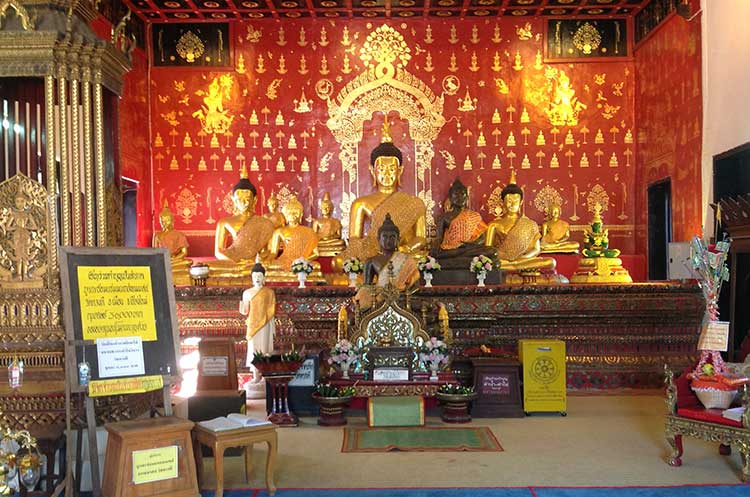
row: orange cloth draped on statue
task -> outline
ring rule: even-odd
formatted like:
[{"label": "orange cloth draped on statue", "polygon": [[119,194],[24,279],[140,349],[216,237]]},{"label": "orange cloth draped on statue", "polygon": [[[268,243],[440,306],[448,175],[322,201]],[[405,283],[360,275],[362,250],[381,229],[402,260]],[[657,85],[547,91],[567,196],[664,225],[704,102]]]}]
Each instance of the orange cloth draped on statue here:
[{"label": "orange cloth draped on statue", "polygon": [[538,226],[534,221],[525,216],[519,217],[514,225],[507,234],[503,235],[497,245],[499,257],[504,260],[515,261],[529,251],[537,240],[541,237]]},{"label": "orange cloth draped on statue", "polygon": [[251,216],[240,229],[232,243],[226,250],[227,255],[234,261],[254,259],[256,255],[264,249],[274,231],[274,227],[272,221],[260,216]]},{"label": "orange cloth draped on statue", "polygon": [[565,238],[568,232],[569,226],[566,222],[560,221],[552,224],[547,224],[547,232],[542,239],[543,244],[547,243],[551,244],[556,243]]},{"label": "orange cloth draped on statue", "polygon": [[308,259],[313,253],[318,244],[318,235],[310,228],[306,226],[295,226],[297,227],[287,229],[293,230],[291,236],[285,238],[282,254],[276,259],[271,261],[273,265],[283,269],[291,271],[291,266],[294,260],[300,258]]},{"label": "orange cloth draped on statue", "polygon": [[[402,291],[406,289],[411,283],[417,280],[419,276],[419,272],[416,261],[411,255],[400,252],[396,252],[391,257],[387,263],[379,270],[376,286],[383,287],[388,283],[390,276],[388,270],[389,262],[393,267],[393,286]],[[376,296],[372,290],[366,286],[362,286],[353,299],[358,302],[362,309],[368,309],[372,307]]]},{"label": "orange cloth draped on statue", "polygon": [[419,199],[403,192],[397,191],[389,196],[374,208],[371,217],[371,221],[366,236],[360,239],[353,238],[349,239],[349,247],[341,255],[342,260],[355,256],[364,261],[376,255],[380,252],[378,240],[378,230],[385,219],[386,214],[390,213],[393,221],[398,227],[401,233],[402,240],[404,240],[404,234],[410,231],[420,216],[424,214],[425,210],[423,202]]},{"label": "orange cloth draped on statue", "polygon": [[189,245],[186,237],[182,232],[171,230],[173,231],[157,233],[154,239],[154,246],[166,248],[169,250],[170,255],[174,256],[182,247],[187,248]]},{"label": "orange cloth draped on statue", "polygon": [[276,302],[274,291],[267,287],[261,287],[258,291],[252,298],[250,302],[248,316],[246,320],[246,338],[250,341],[270,320],[274,319]]},{"label": "orange cloth draped on statue", "polygon": [[487,226],[483,221],[480,214],[472,210],[465,209],[458,214],[451,222],[448,229],[444,232],[443,239],[440,248],[444,250],[450,250],[455,249],[463,244],[475,241],[480,235],[486,231]]}]

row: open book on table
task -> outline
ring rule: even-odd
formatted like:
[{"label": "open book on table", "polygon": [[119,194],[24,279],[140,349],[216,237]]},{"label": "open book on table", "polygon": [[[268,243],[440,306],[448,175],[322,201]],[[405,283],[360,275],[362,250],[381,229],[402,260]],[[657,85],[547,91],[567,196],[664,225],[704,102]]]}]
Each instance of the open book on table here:
[{"label": "open book on table", "polygon": [[237,413],[231,413],[224,417],[224,416],[205,421],[200,421],[198,424],[212,431],[223,431],[264,426],[272,425],[272,422],[262,419],[256,419]]}]

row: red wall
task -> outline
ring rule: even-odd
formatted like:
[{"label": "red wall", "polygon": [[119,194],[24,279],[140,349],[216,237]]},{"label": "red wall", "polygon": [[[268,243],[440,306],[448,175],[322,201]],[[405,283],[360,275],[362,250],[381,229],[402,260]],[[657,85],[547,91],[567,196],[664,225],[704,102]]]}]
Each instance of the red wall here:
[{"label": "red wall", "polygon": [[[457,175],[471,188],[472,205],[488,220],[492,217],[487,207],[488,199],[508,181],[512,151],[519,182],[525,189],[526,214],[541,224],[543,216],[533,202],[545,185],[555,189],[564,199],[563,217],[580,227],[590,221],[587,198],[597,184],[609,199],[604,218],[611,231],[611,244],[628,254],[637,252],[634,241],[636,166],[635,144],[624,142],[629,129],[635,139],[635,67],[632,61],[557,63],[535,67],[535,54],[544,52],[543,20],[535,18],[389,22],[403,37],[412,57],[405,67],[437,95],[443,95],[445,124],[434,143],[435,155],[424,182],[414,177],[414,150],[403,115],[393,121],[394,142],[405,152],[404,189],[434,200],[433,214],[438,215],[449,185]],[[152,67],[150,86],[154,199],[159,206],[166,197],[176,214],[176,227],[190,236],[190,255],[210,255],[215,221],[228,213],[226,195],[239,177],[241,153],[249,166],[255,156],[261,169],[249,177],[260,188],[257,212],[265,212],[265,200],[270,193],[284,188],[300,196],[308,217],[318,215],[317,200],[328,189],[336,207],[335,215],[340,217],[345,178],[338,156],[340,148],[325,124],[328,116],[325,102],[316,95],[316,85],[325,78],[331,83],[334,95],[365,70],[359,52],[368,35],[381,24],[364,21],[313,21],[259,21],[232,24],[233,69]],[[210,148],[210,136],[200,138],[201,122],[193,114],[199,110],[214,77],[231,76],[230,96],[222,101],[223,109],[233,118],[230,137],[218,136],[218,148]],[[566,71],[578,99],[585,105],[575,126],[559,126],[555,137],[545,111],[554,95],[551,81],[544,74],[552,68]],[[369,151],[379,142],[381,118],[379,114],[367,129],[359,149],[358,181],[353,184],[354,196],[372,192],[368,169]],[[303,90],[306,98],[312,100],[312,113],[296,113],[293,109]],[[445,76],[457,76],[460,86],[455,94],[442,93]],[[466,112],[458,110],[467,88],[478,109]],[[144,133],[147,125],[142,114],[121,113]],[[516,28],[530,21],[532,38],[521,41]],[[676,71],[659,71],[665,80],[678,80]],[[523,70],[512,69],[517,51],[522,57]],[[496,78],[504,79],[509,93],[499,93]],[[303,156],[310,162],[310,172],[299,172]],[[250,29],[263,33],[257,43],[248,38]],[[273,148],[262,149],[262,139],[267,132]],[[285,162],[286,172],[274,171],[280,156]],[[245,74],[237,72],[239,55],[244,57]],[[264,58],[265,72],[257,72],[257,57]],[[492,124],[493,110],[498,109],[502,123]],[[322,56],[326,56],[329,73],[321,74]],[[499,171],[490,167],[496,154],[501,160]],[[308,72],[301,74],[300,57],[305,56]],[[507,146],[507,137],[512,130],[517,145]],[[529,123],[520,123],[524,106],[529,114]],[[279,45],[279,29],[283,26],[286,44]],[[287,72],[279,72],[279,60],[283,54]],[[319,42],[324,27],[329,43],[324,46]],[[564,144],[567,131],[571,130],[574,144]],[[134,144],[133,158],[140,157],[142,146]],[[455,54],[457,71],[450,71],[451,54]],[[198,171],[199,159],[204,158],[208,170]],[[511,125],[507,108],[512,105],[516,110]],[[581,168],[580,161],[585,152],[590,166]],[[463,170],[466,157],[472,160],[472,170]],[[290,134],[296,138],[297,149],[289,148]],[[559,168],[550,167],[553,154],[557,155]],[[531,161],[528,169],[521,168],[524,155]],[[497,52],[500,71],[491,69]],[[547,144],[536,145],[540,130]],[[602,130],[603,143],[596,143],[597,130]],[[348,56],[351,72],[345,72],[344,58]],[[254,110],[260,124],[249,124]],[[476,145],[481,131],[487,145]],[[342,44],[345,27],[351,44]],[[303,147],[302,133],[308,133],[307,148]],[[332,154],[327,165],[320,163],[327,153]],[[300,30],[304,28],[305,45],[300,44]],[[426,71],[428,53],[434,69]],[[274,124],[280,111],[284,125]],[[449,153],[456,160],[453,166],[446,159]],[[429,25],[433,41],[425,40]],[[618,166],[609,167],[613,153]],[[271,157],[267,171],[263,155]],[[477,71],[470,66],[475,53]],[[245,148],[236,143],[241,134]],[[292,172],[291,154],[297,157]],[[478,154],[486,155],[482,167]],[[277,84],[276,94],[268,88]],[[251,133],[258,133],[254,145]],[[492,41],[498,31],[500,41]]]},{"label": "red wall", "polygon": [[[701,25],[699,16],[690,22],[674,14],[637,47],[635,54],[636,82],[635,116],[638,123],[637,143],[638,171],[636,178],[637,192],[636,251],[643,254],[647,253],[647,189],[650,184],[666,178],[671,178],[673,241],[688,241],[693,235],[702,233],[701,222],[701,153],[702,131],[701,56]],[[698,9],[697,2],[692,11]]]}]

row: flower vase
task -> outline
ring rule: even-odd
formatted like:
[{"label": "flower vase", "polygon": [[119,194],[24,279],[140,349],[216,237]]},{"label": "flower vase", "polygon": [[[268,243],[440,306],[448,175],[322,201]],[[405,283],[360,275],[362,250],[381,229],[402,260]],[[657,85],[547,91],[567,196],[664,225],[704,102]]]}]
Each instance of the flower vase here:
[{"label": "flower vase", "polygon": [[349,369],[354,361],[352,360],[347,360],[340,365],[342,372],[342,379],[349,379]]},{"label": "flower vase", "polygon": [[306,282],[307,277],[307,273],[303,271],[297,273],[297,278],[299,283],[298,288],[306,288],[305,282]]},{"label": "flower vase", "polygon": [[478,280],[477,286],[480,287],[485,287],[486,271],[481,271],[476,274],[477,282]]},{"label": "flower vase", "polygon": [[349,287],[354,288],[356,288],[357,278],[358,274],[354,272],[350,272],[349,274],[348,272],[349,283]]},{"label": "flower vase", "polygon": [[432,283],[433,275],[431,272],[424,272],[423,274],[423,278],[425,282],[425,283],[424,287],[428,288],[432,287]]},{"label": "flower vase", "polygon": [[430,375],[429,380],[432,381],[438,381],[438,375],[439,363],[433,362],[429,363]]}]

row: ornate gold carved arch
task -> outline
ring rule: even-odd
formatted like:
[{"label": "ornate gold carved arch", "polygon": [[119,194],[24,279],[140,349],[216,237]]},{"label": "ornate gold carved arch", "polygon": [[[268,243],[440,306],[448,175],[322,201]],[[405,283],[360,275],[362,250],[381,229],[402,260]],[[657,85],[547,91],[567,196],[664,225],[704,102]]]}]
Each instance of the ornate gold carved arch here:
[{"label": "ornate gold carved arch", "polygon": [[[342,166],[343,195],[340,205],[343,225],[348,226],[349,205],[360,193],[357,179],[358,143],[363,139],[364,121],[372,119],[373,113],[396,111],[409,122],[409,133],[415,144],[414,162],[415,194],[424,200],[428,210],[428,225],[433,225],[432,210],[431,178],[429,172],[434,154],[433,142],[446,121],[443,115],[443,96],[437,96],[421,79],[407,71],[405,67],[411,57],[409,49],[400,33],[389,26],[383,25],[371,32],[360,50],[360,57],[367,69],[345,85],[335,98],[328,100],[329,119],[326,124],[341,147],[339,156]],[[347,180],[343,180],[343,173],[347,173]]]}]

